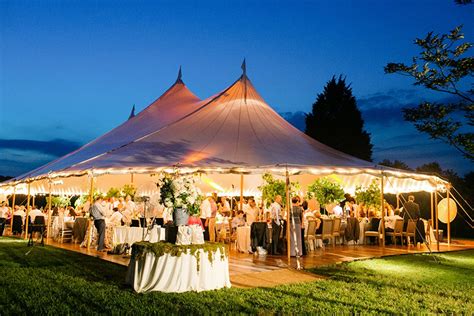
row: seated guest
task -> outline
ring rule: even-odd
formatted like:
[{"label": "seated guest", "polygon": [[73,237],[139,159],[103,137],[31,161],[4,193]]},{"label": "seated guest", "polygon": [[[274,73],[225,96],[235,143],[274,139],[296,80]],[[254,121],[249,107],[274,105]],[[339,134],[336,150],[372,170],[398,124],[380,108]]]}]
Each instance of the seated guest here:
[{"label": "seated guest", "polygon": [[244,212],[240,210],[237,212],[237,216],[232,219],[231,225],[233,229],[237,229],[236,228],[241,226],[245,226]]},{"label": "seated guest", "polygon": [[38,206],[33,206],[33,208],[29,213],[30,219],[32,224],[35,220],[37,216],[44,216],[44,214],[36,207]]},{"label": "seated guest", "polygon": [[15,215],[20,215],[22,218],[23,223],[24,223],[24,219],[26,215],[26,212],[24,211],[25,207],[23,205],[21,206],[15,206],[16,211],[12,214]]},{"label": "seated guest", "polygon": [[385,231],[394,231],[395,225],[397,219],[403,219],[402,217],[398,215],[393,215],[395,216],[390,216],[385,218]]},{"label": "seated guest", "polygon": [[112,210],[114,211],[109,220],[109,223],[114,226],[121,226],[122,224],[122,218],[123,216],[121,212],[118,207],[116,207]]},{"label": "seated guest", "polygon": [[5,206],[4,202],[2,202],[2,204],[0,207],[0,236],[4,235],[3,234],[4,227],[8,216],[8,207]]}]

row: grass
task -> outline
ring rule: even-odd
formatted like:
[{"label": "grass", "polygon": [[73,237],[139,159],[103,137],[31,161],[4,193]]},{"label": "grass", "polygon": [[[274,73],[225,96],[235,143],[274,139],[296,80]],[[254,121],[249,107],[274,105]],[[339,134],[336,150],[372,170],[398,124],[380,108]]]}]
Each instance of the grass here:
[{"label": "grass", "polygon": [[435,255],[440,263],[435,263],[432,256],[424,255],[409,255],[353,262],[312,270],[312,272],[325,275],[328,279],[314,282],[281,286],[272,288],[239,289],[235,288],[198,293],[171,294],[155,292],[147,294],[137,294],[123,282],[127,268],[92,257],[51,247],[34,247],[29,255],[24,255],[30,250],[23,241],[0,237],[0,315],[37,314],[137,314],[174,314],[249,313],[256,314],[279,313],[297,314],[304,313],[442,313],[471,314],[474,310],[474,250]]}]

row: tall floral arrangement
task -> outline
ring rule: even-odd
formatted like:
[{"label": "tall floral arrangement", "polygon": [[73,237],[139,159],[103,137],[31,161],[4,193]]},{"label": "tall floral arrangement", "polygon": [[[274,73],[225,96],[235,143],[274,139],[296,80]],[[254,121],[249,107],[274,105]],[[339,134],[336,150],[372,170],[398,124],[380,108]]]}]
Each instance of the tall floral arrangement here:
[{"label": "tall floral arrangement", "polygon": [[319,202],[322,207],[330,203],[339,202],[344,199],[344,191],[342,187],[338,183],[328,178],[320,178],[315,180],[312,184],[308,186],[308,198],[315,198]]},{"label": "tall floral arrangement", "polygon": [[178,175],[162,174],[158,180],[157,185],[160,191],[159,196],[159,202],[168,208],[182,208],[187,210],[190,215],[195,215],[199,213],[199,208],[203,198],[201,192],[196,185],[196,179],[191,175]]},{"label": "tall floral arrangement", "polygon": [[367,187],[358,186],[356,187],[355,196],[358,203],[363,203],[368,207],[380,208],[381,204],[381,191],[379,185],[378,185],[376,180],[375,180]]}]

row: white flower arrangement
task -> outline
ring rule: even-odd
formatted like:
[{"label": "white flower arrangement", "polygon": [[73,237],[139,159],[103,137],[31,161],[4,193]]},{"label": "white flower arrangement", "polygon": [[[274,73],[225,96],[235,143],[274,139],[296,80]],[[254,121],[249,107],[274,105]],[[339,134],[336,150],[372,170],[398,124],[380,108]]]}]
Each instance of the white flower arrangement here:
[{"label": "white flower arrangement", "polygon": [[169,208],[173,207],[186,209],[190,215],[195,215],[199,213],[199,208],[202,201],[202,194],[199,188],[196,187],[196,178],[192,175],[178,175],[162,174],[157,181],[157,185],[160,191],[160,203]]}]

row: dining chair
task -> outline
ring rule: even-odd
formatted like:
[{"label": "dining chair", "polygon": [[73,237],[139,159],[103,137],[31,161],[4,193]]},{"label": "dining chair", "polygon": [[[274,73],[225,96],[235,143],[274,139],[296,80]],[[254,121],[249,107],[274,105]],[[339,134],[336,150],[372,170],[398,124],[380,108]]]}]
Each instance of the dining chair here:
[{"label": "dining chair", "polygon": [[406,232],[403,233],[403,235],[406,239],[407,245],[408,247],[410,245],[411,237],[413,237],[413,244],[415,245],[416,224],[418,222],[415,220],[413,220],[409,219],[407,227]]},{"label": "dining chair", "polygon": [[403,245],[403,226],[404,222],[403,219],[397,219],[394,226],[394,231],[392,232],[386,232],[386,236],[388,237],[392,237],[392,241],[393,241],[396,247],[397,244],[397,237],[400,237],[402,247]]},{"label": "dining chair", "polygon": [[61,221],[60,226],[61,227],[60,230],[59,235],[60,243],[64,243],[65,240],[72,241],[73,235],[73,231],[72,229],[67,227],[63,218]]},{"label": "dining chair", "polygon": [[307,233],[305,237],[305,245],[307,250],[310,251],[314,251],[315,247],[315,239],[316,227],[317,223],[316,220],[308,220],[308,226]]},{"label": "dining chair", "polygon": [[321,240],[329,239],[331,242],[333,239],[333,234],[332,236],[333,230],[333,226],[334,220],[330,219],[323,219],[321,224],[323,225],[321,234],[316,234],[315,237],[316,240],[320,239]]},{"label": "dining chair", "polygon": [[336,244],[336,238],[340,240],[339,241],[341,240],[341,218],[335,218],[333,224],[332,239],[333,237],[333,246],[337,245]]},{"label": "dining chair", "polygon": [[381,219],[379,222],[378,230],[376,231],[366,231],[364,232],[365,244],[367,244],[367,238],[370,237],[375,237],[378,239],[379,245],[382,245],[382,242],[384,242],[384,237],[382,233],[382,228],[384,223]]}]

